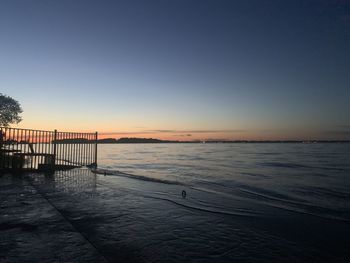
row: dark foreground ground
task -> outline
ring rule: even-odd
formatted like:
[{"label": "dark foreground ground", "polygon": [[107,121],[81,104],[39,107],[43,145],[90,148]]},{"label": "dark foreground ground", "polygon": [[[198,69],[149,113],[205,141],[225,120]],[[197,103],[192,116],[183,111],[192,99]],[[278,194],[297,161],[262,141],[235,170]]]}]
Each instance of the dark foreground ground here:
[{"label": "dark foreground ground", "polygon": [[187,198],[183,199],[177,186],[143,182],[128,178],[102,176],[98,176],[87,170],[59,172],[52,175],[35,174],[19,175],[0,175],[0,263],[15,262],[345,262],[350,262],[350,227],[349,222],[327,219],[271,208],[262,216],[247,216],[244,212],[235,214],[224,214],[191,206],[196,199],[194,190],[187,189]]},{"label": "dark foreground ground", "polygon": [[1,208],[0,221],[0,262],[4,263],[9,262],[106,262],[105,258],[95,248],[92,244],[88,242],[84,236],[76,230],[68,220],[42,195],[24,178],[18,175],[14,176],[6,174],[0,176],[0,204]]}]

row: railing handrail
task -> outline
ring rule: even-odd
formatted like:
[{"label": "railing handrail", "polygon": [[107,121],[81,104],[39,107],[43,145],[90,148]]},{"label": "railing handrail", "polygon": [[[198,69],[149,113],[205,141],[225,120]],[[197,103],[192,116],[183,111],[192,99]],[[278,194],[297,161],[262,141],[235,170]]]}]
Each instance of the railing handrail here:
[{"label": "railing handrail", "polygon": [[[43,132],[50,132],[54,133],[55,130],[48,130],[32,129],[24,128],[10,127],[0,126],[0,129],[14,129],[26,131]],[[93,135],[97,132],[79,132],[73,131],[75,132],[59,131],[57,130],[58,133],[71,134],[76,134]]]},{"label": "railing handrail", "polygon": [[[0,126],[0,165],[0,169],[8,168],[26,167],[30,166],[31,169],[38,169],[34,167],[45,167],[50,162],[51,167],[55,167],[62,166],[67,167],[69,163],[78,166],[97,166],[97,154],[98,132],[74,132],[53,130],[53,131],[11,127]],[[26,157],[31,156],[29,163],[24,164]],[[52,162],[46,157],[50,155],[54,156]],[[6,147],[6,150],[1,150]],[[58,163],[55,162],[57,158]],[[10,145],[8,142],[12,142]]]}]

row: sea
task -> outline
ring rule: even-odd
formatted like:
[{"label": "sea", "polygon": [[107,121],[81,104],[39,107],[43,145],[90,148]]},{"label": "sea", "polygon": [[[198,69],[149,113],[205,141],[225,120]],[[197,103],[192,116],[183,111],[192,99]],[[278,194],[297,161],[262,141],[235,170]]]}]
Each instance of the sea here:
[{"label": "sea", "polygon": [[191,143],[165,144],[99,144],[98,149],[98,168],[93,170],[86,168],[57,172],[53,175],[31,175],[32,183],[110,262],[350,262],[350,143]]}]

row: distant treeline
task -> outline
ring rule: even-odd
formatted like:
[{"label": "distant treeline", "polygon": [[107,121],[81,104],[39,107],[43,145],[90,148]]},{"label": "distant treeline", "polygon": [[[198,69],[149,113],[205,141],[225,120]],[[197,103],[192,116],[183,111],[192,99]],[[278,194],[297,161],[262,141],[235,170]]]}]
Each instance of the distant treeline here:
[{"label": "distant treeline", "polygon": [[150,138],[122,138],[118,139],[110,138],[105,138],[107,139],[102,139],[98,140],[98,143],[173,143],[178,141],[176,141],[162,140]]},{"label": "distant treeline", "polygon": [[[244,140],[212,140],[202,141],[198,140],[186,141],[168,140],[164,140],[149,138],[122,138],[118,139],[112,138],[101,139],[97,140],[97,143],[102,144],[111,144],[134,143],[350,143],[350,140],[312,140],[308,141],[302,140]],[[64,139],[52,141],[58,143],[95,143],[95,140],[90,140],[82,138],[75,139]]]},{"label": "distant treeline", "polygon": [[[106,139],[101,139],[97,140],[97,142],[102,144],[121,143],[175,143],[179,141],[176,141],[162,140],[150,138],[122,138],[118,139],[112,138],[104,138]],[[62,139],[54,141],[52,142],[55,143],[95,143],[95,140],[90,140],[82,138],[78,138],[76,139]]]}]

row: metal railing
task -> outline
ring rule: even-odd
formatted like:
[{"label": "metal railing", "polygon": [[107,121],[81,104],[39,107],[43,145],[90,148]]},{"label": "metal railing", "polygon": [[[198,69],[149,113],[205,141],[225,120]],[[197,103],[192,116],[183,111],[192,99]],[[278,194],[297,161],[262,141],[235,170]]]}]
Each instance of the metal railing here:
[{"label": "metal railing", "polygon": [[0,170],[9,169],[35,170],[50,169],[61,169],[85,166],[97,166],[97,141],[98,133],[60,132],[56,130],[52,131],[25,129],[4,127],[0,127]]}]

